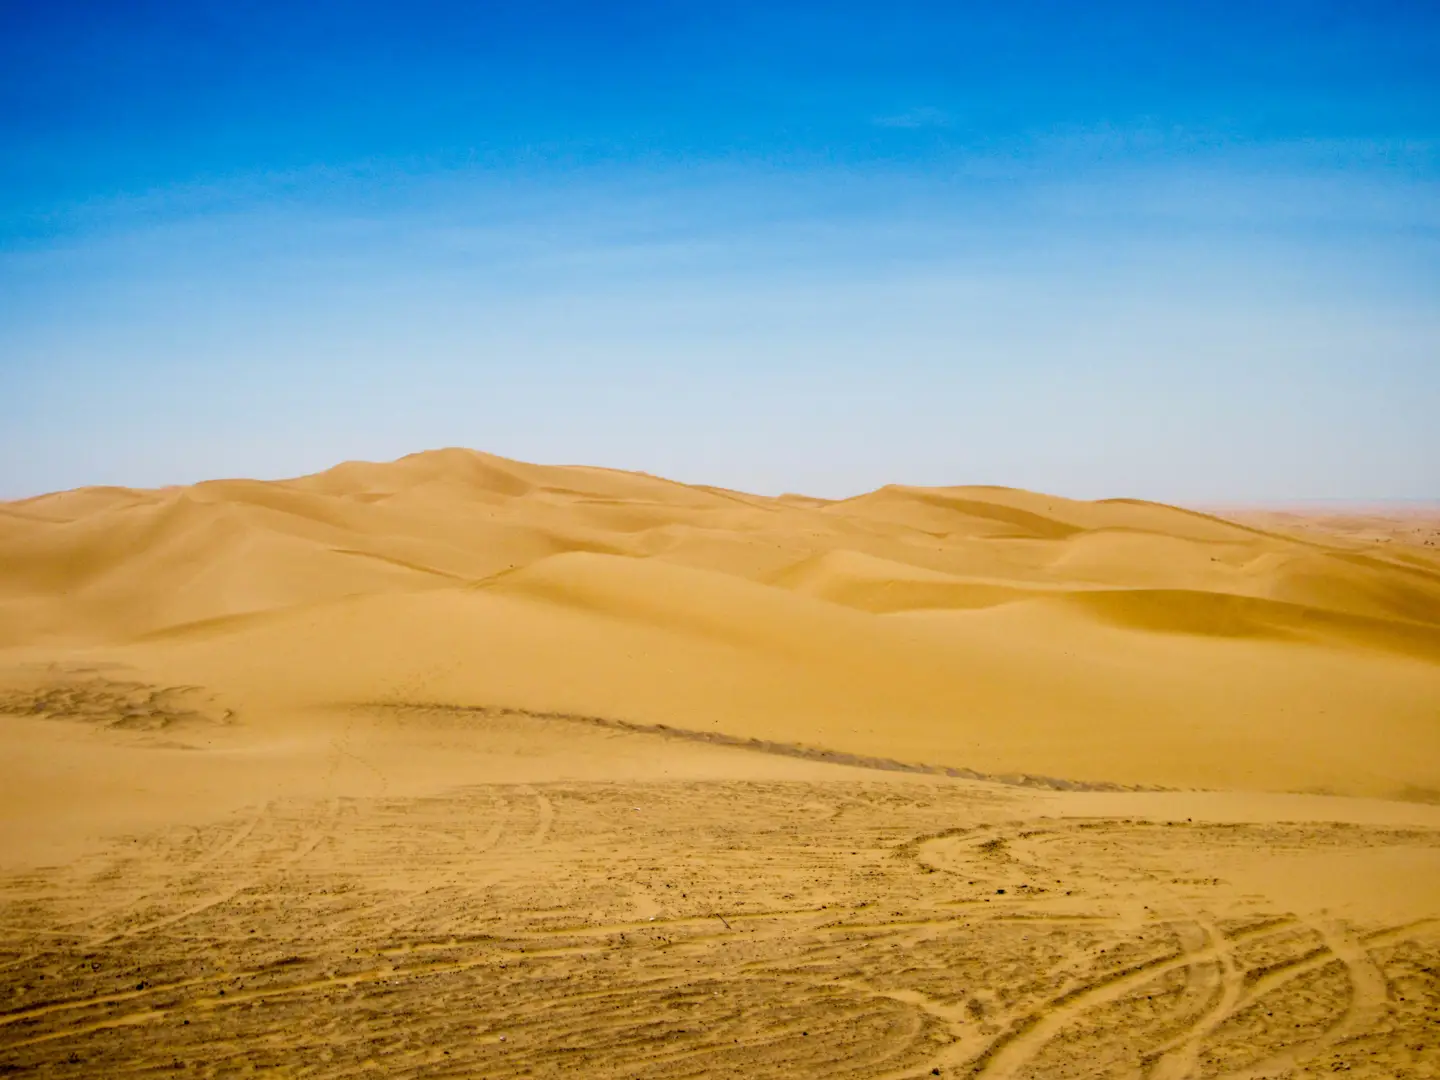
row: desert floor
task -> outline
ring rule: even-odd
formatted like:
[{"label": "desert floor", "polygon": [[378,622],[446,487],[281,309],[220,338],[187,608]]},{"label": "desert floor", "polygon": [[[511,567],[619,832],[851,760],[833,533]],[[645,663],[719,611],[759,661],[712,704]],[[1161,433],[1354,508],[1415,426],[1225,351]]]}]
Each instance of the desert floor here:
[{"label": "desert floor", "polygon": [[599,469],[530,466],[460,450],[278,482],[225,481],[167,490],[90,489],[0,505],[0,1073],[22,1075],[789,1077],[1440,1077],[1440,514],[1420,508],[1233,510],[1219,516],[1129,500],[1079,502],[999,488],[889,488],[842,502],[754,496]]}]

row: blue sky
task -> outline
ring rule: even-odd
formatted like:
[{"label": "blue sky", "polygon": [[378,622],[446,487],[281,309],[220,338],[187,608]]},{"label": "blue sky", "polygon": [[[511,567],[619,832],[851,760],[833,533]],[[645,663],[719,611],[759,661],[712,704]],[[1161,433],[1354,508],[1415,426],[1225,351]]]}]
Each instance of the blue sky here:
[{"label": "blue sky", "polygon": [[1440,498],[1440,12],[1431,4],[859,4],[35,3],[0,0],[0,498],[89,483],[163,484],[223,475],[278,476],[455,443],[531,460],[605,464],[760,491],[846,495],[887,482],[1013,484],[1083,497],[1130,495],[1177,500]]}]

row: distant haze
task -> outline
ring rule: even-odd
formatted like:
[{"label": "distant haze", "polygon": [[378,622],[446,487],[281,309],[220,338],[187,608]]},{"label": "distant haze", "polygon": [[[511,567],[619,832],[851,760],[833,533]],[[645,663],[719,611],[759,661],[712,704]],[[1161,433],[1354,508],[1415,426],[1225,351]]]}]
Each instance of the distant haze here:
[{"label": "distant haze", "polygon": [[1011,485],[1083,498],[1121,495],[1206,504],[1440,498],[1440,17],[1427,4],[1211,6],[1178,15],[1170,5],[628,5],[274,4],[6,5],[0,30],[0,499],[85,484],[160,485],[220,476],[280,477],[453,444],[532,461],[605,465],[771,494],[849,495],[887,483]]}]

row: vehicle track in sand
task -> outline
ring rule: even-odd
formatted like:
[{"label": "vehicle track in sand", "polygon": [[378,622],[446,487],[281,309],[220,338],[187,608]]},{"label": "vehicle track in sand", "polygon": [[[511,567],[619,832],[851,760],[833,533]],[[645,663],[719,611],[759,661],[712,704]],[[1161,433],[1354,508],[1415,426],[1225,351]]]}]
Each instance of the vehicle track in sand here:
[{"label": "vehicle track in sand", "polygon": [[[13,958],[0,972],[0,1070],[120,1078],[176,1066],[202,1078],[265,1068],[335,1078],[378,1068],[394,1076],[789,1077],[1108,1077],[1293,1076],[1337,1061],[1358,1076],[1420,1075],[1440,1009],[1440,937],[1433,921],[1363,926],[1284,910],[1245,889],[1164,870],[1236,849],[1342,850],[1440,844],[1440,833],[1298,824],[1209,827],[1099,819],[1025,819],[992,791],[960,783],[861,780],[480,785],[441,796],[279,802],[226,823],[128,840],[111,858],[0,882],[0,939]],[[132,872],[175,884],[138,907],[107,906]],[[88,902],[106,913],[98,922],[62,925]]]}]

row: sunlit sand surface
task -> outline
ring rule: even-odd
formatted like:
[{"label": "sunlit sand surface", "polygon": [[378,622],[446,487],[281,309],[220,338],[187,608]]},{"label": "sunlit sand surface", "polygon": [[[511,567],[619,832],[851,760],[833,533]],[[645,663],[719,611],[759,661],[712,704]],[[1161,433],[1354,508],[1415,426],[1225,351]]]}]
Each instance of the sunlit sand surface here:
[{"label": "sunlit sand surface", "polygon": [[1080,502],[1003,488],[887,488],[852,499],[766,498],[602,469],[539,467],[454,449],[282,482],[222,481],[169,490],[88,489],[0,505],[0,1074],[535,1077],[1157,1077],[1440,1077],[1440,513],[1269,510],[1216,515],[1131,500]]}]

